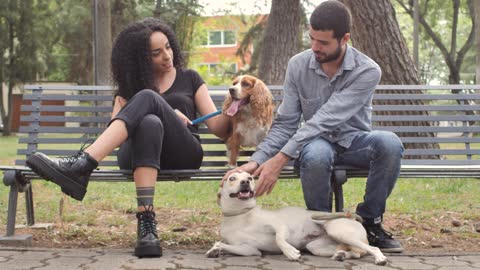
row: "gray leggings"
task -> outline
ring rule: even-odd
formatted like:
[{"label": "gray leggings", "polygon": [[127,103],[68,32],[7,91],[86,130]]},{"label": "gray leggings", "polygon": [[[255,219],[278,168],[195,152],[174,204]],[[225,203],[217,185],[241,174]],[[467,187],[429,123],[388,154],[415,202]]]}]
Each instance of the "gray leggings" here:
[{"label": "gray leggings", "polygon": [[110,123],[116,119],[120,119],[124,121],[126,125],[128,134],[128,139],[121,145],[117,154],[118,164],[121,169],[134,169],[138,167],[153,167],[159,169],[199,169],[203,158],[203,152],[198,135],[192,134],[168,103],[157,93],[151,90],[145,89],[133,96]]}]

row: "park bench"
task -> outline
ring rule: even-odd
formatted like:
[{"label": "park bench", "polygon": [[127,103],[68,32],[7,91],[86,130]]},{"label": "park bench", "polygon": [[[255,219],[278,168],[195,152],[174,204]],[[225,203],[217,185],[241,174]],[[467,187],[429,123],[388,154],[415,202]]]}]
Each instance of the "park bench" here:
[{"label": "park bench", "polygon": [[[454,85],[436,86],[414,85],[379,85],[374,96],[373,117],[373,129],[396,132],[407,147],[402,163],[401,177],[450,178],[464,177],[475,178],[480,176],[480,138],[479,115],[480,85]],[[25,124],[20,129],[19,146],[14,166],[0,166],[4,172],[3,183],[10,188],[6,229],[6,235],[0,238],[0,245],[31,245],[31,235],[15,235],[15,226],[18,192],[25,193],[27,227],[35,224],[32,187],[30,181],[40,178],[25,165],[25,159],[34,152],[40,151],[52,156],[65,156],[75,154],[82,144],[95,137],[102,132],[110,118],[109,114],[112,108],[112,89],[108,86],[57,86],[26,85],[24,89],[21,121]],[[199,181],[212,180],[219,181],[228,169],[224,143],[208,132],[204,126],[199,129],[206,156],[199,170],[164,170],[159,172],[158,181]],[[342,185],[351,177],[367,177],[368,171],[348,166],[335,166],[332,178],[333,195],[336,211],[343,211],[343,194]],[[99,169],[91,174],[91,181],[133,181],[131,171],[118,170],[114,151],[109,158],[99,163]],[[219,108],[229,87],[215,86],[210,88],[211,95]],[[281,172],[281,178],[285,179],[299,178],[298,173],[293,166],[288,166]],[[277,105],[281,100],[282,86],[269,86]],[[239,164],[247,160],[252,153],[252,149],[242,150]],[[44,105],[45,101],[57,101],[59,105]],[[399,104],[391,104],[394,100]]]}]

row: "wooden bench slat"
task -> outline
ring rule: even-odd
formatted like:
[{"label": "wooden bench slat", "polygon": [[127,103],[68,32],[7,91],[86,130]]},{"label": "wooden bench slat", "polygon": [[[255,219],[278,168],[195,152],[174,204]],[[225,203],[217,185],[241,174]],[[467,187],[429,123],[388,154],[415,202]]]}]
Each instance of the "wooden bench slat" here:
[{"label": "wooden bench slat", "polygon": [[403,159],[402,161],[402,165],[480,165],[480,160],[471,159],[457,159],[459,160],[451,159],[446,160],[428,159]]},{"label": "wooden bench slat", "polygon": [[469,121],[480,121],[480,115],[372,115],[372,121],[381,122],[410,121],[408,122],[423,121],[460,121],[464,122]]},{"label": "wooden bench slat", "polygon": [[480,138],[478,137],[398,137],[400,138],[402,142],[407,143],[480,143]]},{"label": "wooden bench slat", "polygon": [[22,137],[20,138],[19,139],[19,143],[24,144],[32,143],[45,144],[77,144],[79,145],[93,139],[95,139],[94,137],[90,138],[84,138],[86,137],[78,138],[36,138],[26,137]]},{"label": "wooden bench slat", "polygon": [[44,105],[37,107],[38,106],[28,105],[21,105],[21,110],[25,112],[88,112],[92,113],[97,112],[109,112],[113,111],[111,106],[76,106],[62,106]]},{"label": "wooden bench slat", "polygon": [[36,90],[40,89],[45,90],[60,91],[64,91],[68,90],[69,91],[73,90],[80,91],[110,91],[115,90],[113,86],[109,86],[87,85],[76,86],[70,85],[40,85],[24,85],[24,90]]},{"label": "wooden bench slat", "polygon": [[475,90],[480,90],[480,85],[389,85],[383,84],[385,85],[377,85],[376,89],[379,90],[465,90],[470,89]]},{"label": "wooden bench slat", "polygon": [[44,94],[40,95],[36,94],[24,94],[23,97],[24,100],[39,100],[60,101],[58,100],[67,101],[113,101],[113,96],[111,95],[105,95],[108,93],[103,93],[103,95],[83,94],[85,95],[71,94]]},{"label": "wooden bench slat", "polygon": [[[33,143],[44,144],[42,143],[49,144],[80,144],[85,142],[89,140],[95,139],[97,137],[77,138],[42,138],[20,137],[19,139],[19,143],[24,144]],[[214,138],[201,138],[201,143],[205,145],[224,145],[224,142],[222,140]]]},{"label": "wooden bench slat", "polygon": [[480,155],[480,149],[405,149],[404,155],[408,155]]},{"label": "wooden bench slat", "polygon": [[373,130],[383,130],[395,132],[411,132],[415,133],[420,132],[447,132],[451,133],[466,132],[480,132],[480,127],[478,126],[469,126],[447,127],[435,127],[415,126],[372,126]]},{"label": "wooden bench slat", "polygon": [[476,111],[480,110],[480,105],[373,105],[373,110],[376,111],[432,111]]},{"label": "wooden bench slat", "polygon": [[107,123],[109,122],[111,118],[110,117],[88,116],[43,116],[45,115],[37,116],[23,115],[19,118],[21,122],[54,122],[59,123],[64,122],[87,123]]},{"label": "wooden bench slat", "polygon": [[[36,152],[41,152],[48,155],[54,155],[63,156],[74,155],[80,150],[76,149],[46,149],[41,147],[34,151],[27,149],[18,149],[17,152],[18,155],[29,155]],[[226,151],[224,150],[204,150],[204,157],[219,157],[223,158],[226,157]],[[239,154],[240,157],[245,156],[251,156],[253,153],[253,151],[240,151]],[[114,150],[108,155],[111,156],[116,156],[118,151],[119,150]]]},{"label": "wooden bench slat", "polygon": [[102,133],[104,129],[103,128],[91,127],[47,127],[43,126],[37,127],[24,126],[19,128],[19,131],[25,133],[62,133],[73,134],[77,133],[84,134],[98,134]]},{"label": "wooden bench slat", "polygon": [[374,94],[374,100],[480,100],[480,94]]},{"label": "wooden bench slat", "polygon": [[[476,137],[400,137],[401,141],[405,143],[480,143],[480,138]],[[39,138],[21,137],[18,142],[22,144],[32,143],[36,143],[43,144],[41,143],[50,144],[80,144],[95,138]],[[209,138],[208,139],[202,138],[201,140],[203,145],[223,145],[224,143],[221,139]]]}]

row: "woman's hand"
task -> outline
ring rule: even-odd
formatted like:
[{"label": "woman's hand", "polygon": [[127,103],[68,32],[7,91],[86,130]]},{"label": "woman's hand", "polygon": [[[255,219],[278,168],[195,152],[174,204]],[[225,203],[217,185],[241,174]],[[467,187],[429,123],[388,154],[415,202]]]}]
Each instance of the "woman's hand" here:
[{"label": "woman's hand", "polygon": [[177,109],[174,110],[179,118],[183,121],[185,125],[189,124],[192,125],[192,122],[181,112]]}]

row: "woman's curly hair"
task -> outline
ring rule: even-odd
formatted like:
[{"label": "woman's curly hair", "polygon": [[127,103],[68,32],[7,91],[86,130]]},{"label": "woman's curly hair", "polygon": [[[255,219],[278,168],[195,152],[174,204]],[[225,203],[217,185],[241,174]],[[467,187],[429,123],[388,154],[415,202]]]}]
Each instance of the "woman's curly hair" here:
[{"label": "woman's curly hair", "polygon": [[171,28],[159,20],[154,18],[148,18],[141,21],[135,22],[130,24],[118,34],[113,45],[111,59],[111,64],[112,76],[114,84],[117,89],[116,95],[121,96],[128,100],[140,90],[147,89],[158,90],[155,85],[154,71],[151,58],[150,37],[153,32],[159,31],[166,35],[173,52],[173,64],[177,69],[181,69],[184,63],[182,53],[175,34]]}]

